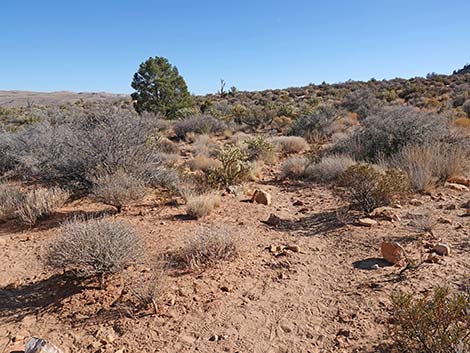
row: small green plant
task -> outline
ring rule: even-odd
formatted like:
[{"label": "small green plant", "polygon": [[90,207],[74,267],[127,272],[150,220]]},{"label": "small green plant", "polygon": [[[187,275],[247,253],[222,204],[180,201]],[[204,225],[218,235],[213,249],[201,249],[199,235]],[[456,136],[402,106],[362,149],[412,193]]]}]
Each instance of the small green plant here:
[{"label": "small green plant", "polygon": [[362,209],[367,212],[371,211],[375,208],[390,204],[396,196],[406,193],[409,189],[409,181],[407,175],[403,172],[394,169],[390,169],[383,172],[369,164],[358,164],[350,167],[340,176],[339,181],[340,185],[345,186],[349,191],[354,202]]},{"label": "small green plant", "polygon": [[461,293],[451,294],[448,288],[442,287],[435,287],[432,297],[417,298],[412,294],[407,294],[400,291],[392,294],[393,314],[393,324],[391,328],[391,336],[399,352],[408,353],[443,353],[470,352],[470,293]]},{"label": "small green plant", "polygon": [[270,143],[264,136],[258,136],[254,138],[246,141],[248,158],[251,161],[258,160],[262,160],[268,164],[272,164],[276,162],[277,158],[274,144]]},{"label": "small green plant", "polygon": [[219,160],[221,164],[219,168],[209,171],[207,175],[210,182],[218,185],[227,186],[237,184],[247,179],[250,174],[250,164],[247,155],[237,147],[232,145],[228,145],[217,153],[217,160]]}]

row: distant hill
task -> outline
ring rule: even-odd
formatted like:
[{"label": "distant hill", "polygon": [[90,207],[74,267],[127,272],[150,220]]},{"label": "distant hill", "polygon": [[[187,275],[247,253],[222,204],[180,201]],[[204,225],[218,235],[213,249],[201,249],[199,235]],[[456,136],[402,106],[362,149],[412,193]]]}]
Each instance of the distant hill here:
[{"label": "distant hill", "polygon": [[455,75],[463,74],[467,74],[470,73],[470,64],[466,64],[463,68],[459,70],[455,70],[453,73]]},{"label": "distant hill", "polygon": [[89,102],[122,100],[126,99],[130,99],[130,96],[125,94],[114,94],[102,92],[71,92],[67,91],[51,92],[38,92],[24,91],[6,90],[4,91],[0,90],[0,107],[17,107],[31,105],[44,105],[51,106],[72,103],[79,101]]}]

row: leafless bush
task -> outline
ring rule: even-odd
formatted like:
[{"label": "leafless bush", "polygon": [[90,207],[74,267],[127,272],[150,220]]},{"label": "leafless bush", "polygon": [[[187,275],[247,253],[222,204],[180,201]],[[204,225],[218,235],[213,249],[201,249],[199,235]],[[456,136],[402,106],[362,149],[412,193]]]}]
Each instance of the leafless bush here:
[{"label": "leafless bush", "polygon": [[281,153],[290,154],[303,152],[309,149],[309,145],[305,139],[301,137],[297,136],[278,136],[273,138],[269,141],[274,144]]},{"label": "leafless bush", "polygon": [[200,134],[219,133],[226,129],[227,127],[226,123],[212,116],[208,115],[204,115],[202,116],[196,116],[190,117],[180,121],[176,122],[173,127],[175,133],[177,137],[181,138],[185,138],[186,134],[191,132]]},{"label": "leafless bush", "polygon": [[340,116],[340,112],[332,106],[321,106],[312,113],[308,115],[301,116],[294,121],[291,131],[293,135],[301,136],[307,139],[314,134],[315,134],[324,138],[328,137],[334,132],[333,126]]},{"label": "leafless bush", "polygon": [[18,202],[22,199],[23,195],[18,189],[9,185],[4,183],[0,183],[0,222],[6,221],[14,216]]},{"label": "leafless bush", "polygon": [[314,180],[318,182],[329,182],[334,180],[340,176],[343,172],[356,163],[351,157],[344,155],[333,155],[322,158],[319,162],[310,164],[306,167],[304,175],[308,178]]},{"label": "leafless bush", "polygon": [[142,260],[144,249],[142,241],[132,226],[124,222],[113,222],[103,219],[94,219],[86,221],[78,220],[71,221],[62,227],[60,236],[50,245],[45,257],[45,263],[52,268],[72,271],[77,277],[91,277],[98,276],[103,286],[105,276],[120,272],[128,265]]},{"label": "leafless bush", "polygon": [[39,188],[24,195],[16,201],[16,215],[22,223],[32,226],[36,224],[37,222],[46,218],[58,208],[64,205],[69,197],[69,193],[57,187],[51,189],[43,188]]},{"label": "leafless bush", "polygon": [[221,199],[219,195],[214,193],[205,193],[207,194],[196,195],[188,197],[186,207],[186,211],[189,216],[198,219],[202,218],[210,214],[215,208],[220,206]]},{"label": "leafless bush", "polygon": [[92,193],[95,199],[98,201],[117,208],[117,212],[121,212],[123,207],[130,203],[138,200],[145,196],[146,189],[145,188],[145,183],[141,180],[121,170],[111,175],[103,175],[96,178],[92,189]]},{"label": "leafless bush", "polygon": [[188,239],[186,245],[182,251],[182,259],[185,265],[194,269],[209,266],[221,261],[229,260],[238,255],[239,244],[237,239],[229,228],[223,227],[201,227],[194,236]]},{"label": "leafless bush", "polygon": [[188,161],[188,165],[190,169],[194,171],[199,170],[206,172],[222,167],[220,161],[216,160],[204,155],[199,155]]}]

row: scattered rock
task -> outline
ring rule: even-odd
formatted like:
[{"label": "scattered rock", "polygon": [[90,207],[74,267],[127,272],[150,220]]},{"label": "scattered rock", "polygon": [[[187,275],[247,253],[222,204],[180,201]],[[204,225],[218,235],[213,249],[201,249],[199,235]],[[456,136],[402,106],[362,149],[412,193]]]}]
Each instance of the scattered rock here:
[{"label": "scattered rock", "polygon": [[369,268],[372,270],[379,270],[380,266],[378,264],[374,264]]},{"label": "scattered rock", "polygon": [[430,263],[439,263],[440,261],[440,257],[433,253],[431,254],[429,254],[427,258],[426,257],[425,262]]},{"label": "scattered rock", "polygon": [[220,288],[221,291],[224,292],[230,292],[232,291],[232,287],[227,285],[222,285]]},{"label": "scattered rock", "polygon": [[461,205],[461,208],[468,209],[470,209],[470,200],[467,201]]},{"label": "scattered rock", "polygon": [[370,218],[360,218],[357,223],[361,226],[370,227],[376,226],[378,223],[378,222]]},{"label": "scattered rock", "polygon": [[450,247],[448,244],[442,243],[440,243],[433,247],[433,251],[439,255],[444,256],[449,256],[450,254]]},{"label": "scattered rock", "polygon": [[416,199],[411,199],[409,203],[414,206],[421,206],[425,203],[423,201]]},{"label": "scattered rock", "polygon": [[465,178],[461,178],[455,177],[457,178],[450,178],[447,180],[449,184],[450,183],[462,185],[469,187],[470,187],[470,179]]},{"label": "scattered rock", "polygon": [[347,329],[340,329],[337,334],[337,336],[341,336],[348,337],[350,336],[350,331]]},{"label": "scattered rock", "polygon": [[300,251],[300,247],[297,245],[287,245],[286,248],[287,249],[291,251],[296,252],[296,253]]},{"label": "scattered rock", "polygon": [[62,353],[62,351],[58,348],[52,344],[43,339],[32,337],[27,343],[25,349],[25,353]]},{"label": "scattered rock", "polygon": [[216,342],[223,340],[229,337],[225,335],[214,335],[209,338],[209,341]]},{"label": "scattered rock", "polygon": [[270,214],[269,218],[265,221],[266,224],[273,227],[277,227],[281,222],[281,219],[277,216],[274,214]]},{"label": "scattered rock", "polygon": [[458,191],[467,191],[470,189],[466,186],[461,184],[446,182],[444,186],[447,188]]},{"label": "scattered rock", "polygon": [[405,258],[405,251],[403,247],[399,244],[396,242],[383,242],[381,245],[381,253],[383,258],[389,262],[393,264],[397,264],[398,263]]},{"label": "scattered rock", "polygon": [[399,221],[400,219],[396,212],[394,208],[388,207],[380,207],[373,210],[373,211],[369,213],[369,217],[377,219],[380,219],[393,222],[394,221]]},{"label": "scattered rock", "polygon": [[270,205],[272,200],[271,196],[268,192],[261,190],[258,189],[257,191],[256,189],[252,197],[252,202],[266,205]]},{"label": "scattered rock", "polygon": [[226,188],[226,192],[228,192],[230,194],[236,195],[236,196],[240,194],[241,192],[240,186],[235,185],[231,185]]},{"label": "scattered rock", "polygon": [[454,204],[450,204],[445,207],[445,210],[455,210],[457,209],[457,205],[453,203]]},{"label": "scattered rock", "polygon": [[300,200],[296,200],[293,204],[293,206],[303,206],[304,204],[305,203]]},{"label": "scattered rock", "polygon": [[443,224],[452,224],[452,220],[449,218],[448,218],[441,217],[437,219],[437,222]]}]

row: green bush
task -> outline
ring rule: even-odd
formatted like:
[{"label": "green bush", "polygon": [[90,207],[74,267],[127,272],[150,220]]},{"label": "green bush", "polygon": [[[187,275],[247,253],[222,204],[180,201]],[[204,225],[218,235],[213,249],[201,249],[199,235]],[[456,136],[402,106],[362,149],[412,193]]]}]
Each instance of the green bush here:
[{"label": "green bush", "polygon": [[246,154],[237,147],[232,145],[228,145],[217,153],[217,158],[220,162],[221,166],[208,172],[208,178],[211,183],[224,186],[234,185],[246,180],[249,176],[251,167]]},{"label": "green bush", "polygon": [[448,288],[436,287],[431,297],[417,298],[412,294],[406,294],[402,292],[396,292],[392,295],[393,311],[393,325],[391,329],[391,336],[399,352],[408,353],[462,353],[470,351],[470,293],[458,293],[451,295]]},{"label": "green bush", "polygon": [[388,205],[393,201],[394,197],[406,193],[409,189],[409,180],[405,173],[394,169],[390,169],[384,172],[380,171],[369,164],[358,164],[350,167],[340,176],[339,181],[340,185],[345,186],[350,192],[353,202],[366,212],[370,212],[375,208]]},{"label": "green bush", "polygon": [[246,141],[248,158],[251,161],[257,160],[261,160],[269,164],[276,163],[277,157],[274,144],[270,143],[264,136],[258,136],[254,138]]}]

